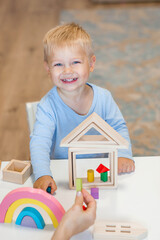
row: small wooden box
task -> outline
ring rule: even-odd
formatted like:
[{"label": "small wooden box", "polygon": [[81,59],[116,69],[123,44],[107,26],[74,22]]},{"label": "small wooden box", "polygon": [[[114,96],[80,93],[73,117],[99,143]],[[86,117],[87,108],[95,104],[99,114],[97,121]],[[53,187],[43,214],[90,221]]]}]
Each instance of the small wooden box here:
[{"label": "small wooden box", "polygon": [[9,163],[3,170],[3,181],[6,181],[15,183],[20,184],[24,184],[24,183],[32,173],[32,167],[30,162],[26,162],[19,160],[12,159]]}]

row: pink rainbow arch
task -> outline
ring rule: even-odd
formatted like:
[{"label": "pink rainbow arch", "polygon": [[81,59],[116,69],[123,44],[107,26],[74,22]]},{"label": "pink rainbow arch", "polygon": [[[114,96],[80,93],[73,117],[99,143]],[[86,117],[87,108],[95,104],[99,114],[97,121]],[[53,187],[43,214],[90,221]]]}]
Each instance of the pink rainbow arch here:
[{"label": "pink rainbow arch", "polygon": [[30,199],[34,199],[45,204],[54,214],[59,224],[65,212],[64,208],[62,206],[56,198],[48,193],[40,189],[36,189],[28,187],[24,187],[26,188],[18,188],[10,192],[5,196],[0,205],[0,223],[4,223],[6,214],[9,207],[16,201],[21,199],[25,199],[29,198]]}]

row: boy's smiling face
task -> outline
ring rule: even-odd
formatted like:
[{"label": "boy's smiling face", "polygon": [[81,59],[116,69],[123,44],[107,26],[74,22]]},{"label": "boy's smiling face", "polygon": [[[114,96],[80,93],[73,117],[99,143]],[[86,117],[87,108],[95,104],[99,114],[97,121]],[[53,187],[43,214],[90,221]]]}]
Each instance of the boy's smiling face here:
[{"label": "boy's smiling face", "polygon": [[50,74],[51,79],[54,85],[58,87],[59,91],[66,92],[79,91],[85,84],[88,80],[90,71],[93,71],[94,67],[95,60],[95,56],[89,57],[81,46],[75,46],[67,47],[69,46],[59,47],[54,50],[54,54],[51,61],[50,61],[49,65],[46,66],[47,70]]}]

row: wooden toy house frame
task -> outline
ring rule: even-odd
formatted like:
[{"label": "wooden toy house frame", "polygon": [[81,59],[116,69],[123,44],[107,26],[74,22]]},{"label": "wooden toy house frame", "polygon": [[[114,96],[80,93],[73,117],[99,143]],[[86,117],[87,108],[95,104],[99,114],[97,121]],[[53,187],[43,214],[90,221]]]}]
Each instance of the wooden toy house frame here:
[{"label": "wooden toy house frame", "polygon": [[[76,155],[81,154],[91,154],[104,153],[108,153],[109,160],[110,164],[110,176],[107,182],[100,181],[100,178],[95,178],[94,182],[88,182],[87,177],[82,179],[83,187],[86,188],[98,187],[109,188],[117,188],[117,179],[118,163],[117,150],[120,148],[128,148],[128,142],[116,131],[97,114],[95,112],[92,114],[74,129],[62,140],[60,146],[63,147],[68,147],[69,174],[69,185],[71,189],[75,189],[76,177],[77,179],[76,172]],[[95,128],[94,129],[101,134],[99,135],[85,135],[91,128]]]}]

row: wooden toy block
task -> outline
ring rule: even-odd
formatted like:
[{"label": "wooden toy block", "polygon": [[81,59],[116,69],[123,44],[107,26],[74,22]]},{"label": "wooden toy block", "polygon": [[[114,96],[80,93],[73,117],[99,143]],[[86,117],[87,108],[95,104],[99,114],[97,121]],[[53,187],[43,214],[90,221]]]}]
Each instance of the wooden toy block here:
[{"label": "wooden toy block", "polygon": [[31,227],[35,228],[35,227],[39,229],[44,229],[45,225],[45,223],[42,216],[41,215],[38,211],[37,209],[30,207],[25,207],[18,216],[16,220],[16,224],[19,225],[25,226],[27,227]]},{"label": "wooden toy block", "polygon": [[95,223],[93,231],[93,238],[96,240],[141,240],[147,237],[147,230],[141,226],[137,224],[131,223],[112,222],[103,221],[101,222],[99,222]]},{"label": "wooden toy block", "polygon": [[82,207],[84,211],[88,208],[87,207],[83,205]]},{"label": "wooden toy block", "polygon": [[91,194],[94,199],[99,199],[99,188],[91,188]]},{"label": "wooden toy block", "polygon": [[103,173],[109,171],[109,169],[102,164],[100,164],[96,170],[98,173]]},{"label": "wooden toy block", "polygon": [[61,220],[65,212],[64,208],[62,206],[59,202],[55,197],[40,189],[36,189],[27,187],[23,188],[18,188],[8,193],[2,201],[0,205],[0,223],[11,223],[12,221],[13,215],[17,208],[22,205],[31,204],[36,205],[44,210],[48,215],[51,219],[54,227],[56,228]]},{"label": "wooden toy block", "polygon": [[[82,178],[83,188],[91,188],[96,186],[106,188],[116,188],[117,186],[118,159],[117,154],[117,150],[121,148],[128,148],[129,144],[126,140],[98,115],[94,112],[66,136],[61,142],[60,146],[65,147],[69,147],[68,150],[69,177],[69,185],[71,189],[75,189],[76,185],[76,156],[79,154],[89,154],[106,153],[109,155],[110,175],[108,177],[108,181],[104,182],[99,179],[101,178],[94,178],[94,182],[89,182],[86,178]],[[89,135],[89,132],[92,128],[96,130],[97,135]]]},{"label": "wooden toy block", "polygon": [[102,164],[100,164],[96,170],[99,174],[100,172],[101,177],[101,181],[106,182],[108,181],[108,173],[109,169]]},{"label": "wooden toy block", "polygon": [[3,170],[3,181],[6,181],[15,183],[20,184],[24,184],[24,183],[32,173],[32,167],[30,162],[27,162],[19,160],[12,159],[9,163]]},{"label": "wooden toy block", "polygon": [[21,224],[16,224],[18,225],[25,226],[23,227],[37,228],[37,225],[32,217],[28,216],[24,216],[21,222]]},{"label": "wooden toy block", "polygon": [[94,170],[92,169],[88,169],[87,172],[87,178],[88,182],[94,182]]},{"label": "wooden toy block", "polygon": [[77,193],[78,191],[82,191],[82,179],[81,178],[77,178],[76,181],[76,189]]},{"label": "wooden toy block", "polygon": [[49,186],[46,190],[46,192],[50,193],[51,195],[51,187]]},{"label": "wooden toy block", "polygon": [[100,174],[101,178],[101,181],[106,182],[108,181],[108,172],[104,172]]}]

